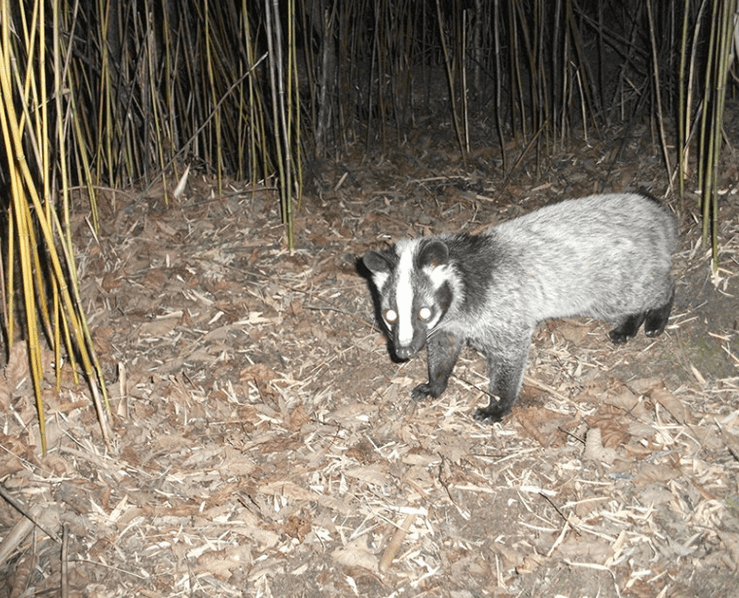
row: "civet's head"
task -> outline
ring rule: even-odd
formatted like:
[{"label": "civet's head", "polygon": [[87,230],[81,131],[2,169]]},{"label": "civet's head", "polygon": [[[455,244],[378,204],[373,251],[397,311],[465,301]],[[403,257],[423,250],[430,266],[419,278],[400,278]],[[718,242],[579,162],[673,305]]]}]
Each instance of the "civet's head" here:
[{"label": "civet's head", "polygon": [[364,265],[371,271],[373,281],[379,293],[381,315],[393,344],[396,355],[402,359],[408,359],[423,348],[428,338],[441,321],[452,303],[454,292],[454,271],[449,259],[449,250],[446,244],[438,239],[418,238],[399,242],[388,251],[368,251],[363,258]]}]

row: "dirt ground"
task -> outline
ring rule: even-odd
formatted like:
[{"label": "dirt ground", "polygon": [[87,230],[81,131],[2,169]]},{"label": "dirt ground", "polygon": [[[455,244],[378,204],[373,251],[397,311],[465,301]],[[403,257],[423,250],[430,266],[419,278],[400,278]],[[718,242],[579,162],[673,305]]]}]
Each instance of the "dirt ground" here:
[{"label": "dirt ground", "polygon": [[[701,244],[694,187],[681,202],[669,189],[663,163],[647,128],[637,129],[621,150],[617,131],[579,142],[539,166],[525,159],[504,188],[498,149],[474,151],[465,169],[452,142],[438,141],[436,126],[389,151],[314,167],[308,173],[308,191],[296,216],[296,250],[286,252],[275,190],[229,183],[219,194],[211,178],[191,174],[185,196],[166,205],[161,187],[142,194],[105,192],[100,197],[104,229],[94,238],[80,209],[76,233],[82,297],[109,386],[111,440],[106,447],[84,382],[76,386],[67,367],[59,393],[50,374],[45,391],[50,454],[41,457],[35,408],[22,341],[15,344],[0,380],[0,489],[32,514],[48,533],[32,526],[6,499],[0,505],[0,597],[59,595],[63,580],[69,596],[423,597],[723,598],[737,591],[739,572],[739,213],[737,150],[726,149],[721,184],[721,270],[711,274],[708,248]],[[577,319],[542,323],[536,333],[521,397],[511,416],[490,427],[470,417],[485,400],[486,372],[482,356],[466,349],[445,394],[437,401],[413,402],[409,391],[426,376],[425,355],[404,363],[393,362],[377,325],[367,281],[359,274],[358,259],[365,251],[406,236],[478,229],[563,198],[644,187],[665,200],[680,219],[681,244],[675,259],[677,298],[667,331],[655,340],[641,334],[623,347],[609,344],[606,323]]]}]

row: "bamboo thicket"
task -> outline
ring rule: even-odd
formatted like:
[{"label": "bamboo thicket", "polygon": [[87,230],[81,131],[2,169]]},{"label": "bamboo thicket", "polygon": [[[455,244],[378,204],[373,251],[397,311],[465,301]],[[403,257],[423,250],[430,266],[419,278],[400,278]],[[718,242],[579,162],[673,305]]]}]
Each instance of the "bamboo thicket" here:
[{"label": "bamboo thicket", "polygon": [[53,347],[58,370],[64,360],[80,368],[98,400],[101,422],[105,408],[105,386],[80,304],[70,222],[74,201],[83,190],[94,229],[106,232],[95,205],[97,188],[142,188],[161,182],[166,194],[192,167],[213,175],[220,189],[225,175],[274,188],[284,224],[286,248],[293,247],[293,215],[301,195],[303,161],[319,164],[361,143],[369,151],[407,143],[409,130],[438,121],[451,123],[454,143],[464,166],[471,151],[482,144],[498,146],[503,170],[490,174],[508,180],[525,160],[541,172],[548,158],[575,139],[589,140],[596,132],[621,129],[624,142],[638,123],[649,125],[668,180],[682,194],[686,180],[699,187],[704,236],[718,258],[718,169],[721,163],[723,115],[727,94],[735,94],[736,0],[606,0],[597,3],[578,0],[173,0],[0,0],[1,183],[3,187],[2,238],[3,331],[10,344],[18,339],[17,316],[28,344],[42,425],[40,344]]},{"label": "bamboo thicket", "polygon": [[220,186],[224,173],[253,182],[267,181],[279,191],[288,249],[293,245],[291,206],[300,193],[300,129],[294,52],[282,51],[286,43],[295,48],[292,25],[295,14],[284,14],[279,2],[163,2],[114,0],[17,2],[0,0],[0,94],[3,147],[0,181],[8,191],[2,213],[3,335],[9,345],[26,337],[41,429],[42,450],[46,451],[41,383],[43,378],[41,345],[45,342],[54,349],[57,375],[66,361],[77,375],[78,363],[92,391],[103,433],[107,439],[105,384],[81,306],[70,221],[74,195],[83,186],[94,229],[104,232],[107,223],[98,221],[96,191],[100,186],[118,188],[149,186],[161,179],[166,193],[191,164],[214,173]]}]

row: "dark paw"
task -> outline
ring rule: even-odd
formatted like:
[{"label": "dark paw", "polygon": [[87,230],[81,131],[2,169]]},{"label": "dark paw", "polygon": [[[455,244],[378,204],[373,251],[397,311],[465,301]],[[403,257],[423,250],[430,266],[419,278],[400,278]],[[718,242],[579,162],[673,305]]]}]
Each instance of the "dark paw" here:
[{"label": "dark paw", "polygon": [[645,313],[639,313],[627,317],[623,322],[609,333],[610,340],[615,344],[624,344],[631,338],[635,337],[646,315]]},{"label": "dark paw", "polygon": [[417,400],[426,398],[432,395],[433,397],[430,385],[428,383],[424,383],[419,385],[412,390],[411,397]]},{"label": "dark paw", "polygon": [[627,334],[622,331],[618,329],[614,329],[609,332],[609,337],[610,341],[614,344],[624,344],[631,338]]},{"label": "dark paw", "polygon": [[411,397],[414,399],[424,399],[428,397],[435,399],[439,397],[443,393],[446,388],[446,383],[442,384],[437,384],[435,385],[429,382],[416,386],[411,393]]},{"label": "dark paw", "polygon": [[664,329],[664,326],[655,328],[654,329],[648,328],[645,324],[645,329],[644,331],[646,336],[652,338],[656,337],[663,333]]},{"label": "dark paw", "polygon": [[644,325],[645,333],[647,336],[652,338],[658,336],[664,331],[669,319],[674,297],[674,289],[667,303],[657,308],[647,312]]},{"label": "dark paw", "polygon": [[667,322],[667,317],[665,317],[661,314],[657,313],[658,314],[648,316],[644,324],[644,329],[645,335],[651,338],[658,336],[664,332]]},{"label": "dark paw", "polygon": [[472,417],[477,421],[485,423],[492,424],[499,421],[508,414],[511,412],[510,408],[506,409],[502,409],[497,406],[490,406],[483,408],[478,408]]}]

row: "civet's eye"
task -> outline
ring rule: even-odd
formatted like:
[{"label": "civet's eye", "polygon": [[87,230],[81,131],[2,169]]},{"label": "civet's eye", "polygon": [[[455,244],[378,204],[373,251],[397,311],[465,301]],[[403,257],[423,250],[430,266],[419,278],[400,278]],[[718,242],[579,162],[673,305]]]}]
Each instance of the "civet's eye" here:
[{"label": "civet's eye", "polygon": [[385,320],[389,323],[394,323],[398,320],[398,315],[396,311],[392,309],[388,309],[384,312],[384,316]]},{"label": "civet's eye", "polygon": [[418,315],[421,320],[425,322],[426,321],[428,321],[431,317],[432,313],[429,307],[422,307],[419,311]]}]

